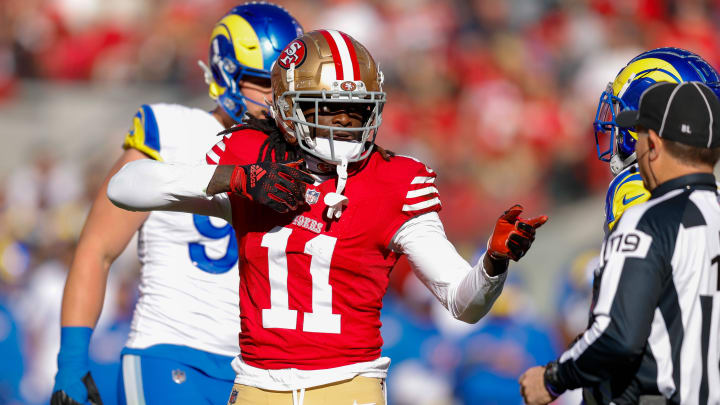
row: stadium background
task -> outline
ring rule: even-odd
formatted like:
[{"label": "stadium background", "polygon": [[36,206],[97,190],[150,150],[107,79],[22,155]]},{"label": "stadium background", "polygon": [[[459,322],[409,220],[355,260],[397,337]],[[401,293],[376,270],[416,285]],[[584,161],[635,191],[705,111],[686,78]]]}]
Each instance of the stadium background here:
[{"label": "stadium background", "polygon": [[[720,1],[564,0],[279,0],[307,29],[330,28],[345,30],[369,48],[385,73],[388,99],[378,143],[394,151],[420,157],[437,171],[447,235],[468,259],[478,255],[498,214],[515,202],[522,202],[531,216],[546,212],[550,217],[529,255],[513,268],[506,289],[490,315],[474,327],[460,324],[447,317],[402,262],[394,272],[392,289],[385,301],[383,333],[386,353],[393,358],[389,383],[391,404],[520,404],[516,379],[527,367],[551,360],[585,324],[588,305],[588,262],[602,239],[603,195],[610,178],[609,169],[597,160],[591,125],[601,90],[633,55],[658,46],[680,46],[698,53],[715,66],[720,66]],[[0,352],[0,403],[48,403],[58,349],[60,301],[69,260],[93,195],[115,158],[137,107],[142,103],[173,102],[212,109],[196,59],[206,59],[210,27],[236,2],[205,0],[3,0],[0,4]],[[91,347],[95,378],[104,387],[111,387],[135,300],[138,266],[133,241],[112,270],[104,311]]]}]

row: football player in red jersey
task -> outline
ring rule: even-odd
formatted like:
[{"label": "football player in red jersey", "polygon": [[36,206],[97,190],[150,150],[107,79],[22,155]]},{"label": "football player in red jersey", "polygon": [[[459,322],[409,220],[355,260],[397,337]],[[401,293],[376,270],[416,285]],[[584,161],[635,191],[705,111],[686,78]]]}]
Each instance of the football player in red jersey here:
[{"label": "football player in red jersey", "polygon": [[434,182],[437,175],[424,164],[410,157],[396,156],[374,145],[385,101],[382,75],[368,51],[350,36],[334,30],[311,31],[289,43],[272,68],[272,118],[248,120],[245,125],[233,129],[208,153],[207,161],[221,166],[195,166],[146,161],[129,163],[111,180],[107,195],[118,207],[134,210],[177,210],[225,218],[232,223],[237,236],[240,261],[241,353],[233,362],[237,377],[228,403],[385,404],[384,380],[391,359],[381,356],[380,312],[391,268],[402,254],[407,255],[417,275],[454,317],[473,324],[486,314],[502,289],[510,259],[519,260],[534,241],[535,230],[548,219],[544,216],[527,220],[519,218],[522,208],[516,205],[501,215],[489,240],[487,253],[474,267],[467,263],[448,241],[437,213],[442,207]]},{"label": "football player in red jersey", "polygon": [[[224,403],[226,393],[233,384],[235,373],[230,364],[238,352],[236,336],[238,327],[237,287],[238,283],[236,242],[231,226],[203,216],[172,212],[135,213],[118,209],[107,200],[105,189],[110,177],[129,161],[150,159],[167,162],[201,162],[207,150],[217,142],[216,132],[234,125],[246,115],[260,115],[268,107],[263,100],[271,95],[270,68],[285,47],[303,31],[301,25],[283,7],[260,1],[252,1],[232,8],[212,28],[209,44],[208,67],[203,63],[210,96],[217,104],[212,111],[171,103],[143,104],[137,112],[123,144],[125,150],[108,174],[94,201],[81,234],[65,286],[62,305],[60,348],[51,405],[101,404],[100,395],[116,397],[121,404],[159,404],[176,403],[209,404]],[[92,334],[102,310],[111,265],[136,233],[141,270],[138,297],[128,338],[122,350],[117,396],[98,391],[89,372],[89,347]]]}]

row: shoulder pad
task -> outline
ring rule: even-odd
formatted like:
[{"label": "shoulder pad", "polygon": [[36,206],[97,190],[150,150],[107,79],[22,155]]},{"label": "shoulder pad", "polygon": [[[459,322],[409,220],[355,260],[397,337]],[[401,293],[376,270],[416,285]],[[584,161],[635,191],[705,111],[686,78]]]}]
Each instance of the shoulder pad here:
[{"label": "shoulder pad", "polygon": [[606,214],[605,227],[606,231],[611,231],[626,209],[632,206],[647,201],[650,197],[650,192],[644,188],[641,176],[637,171],[631,170],[632,166],[620,173],[614,178],[609,187],[606,198],[605,216]]},{"label": "shoulder pad", "polygon": [[144,104],[138,110],[133,119],[132,125],[125,137],[123,145],[124,149],[134,148],[145,154],[149,157],[155,160],[161,161],[163,160],[160,154],[161,149],[158,124],[151,106]]},{"label": "shoulder pad", "polygon": [[442,206],[437,188],[435,187],[436,173],[430,168],[418,160],[414,158],[406,156],[397,156],[390,161],[395,164],[396,168],[393,172],[398,173],[402,182],[403,199],[402,211],[404,215],[411,217],[434,211],[440,211]]},{"label": "shoulder pad", "polygon": [[431,169],[421,162],[413,158],[404,156],[394,156],[387,162],[377,153],[373,153],[370,158],[375,171],[371,175],[375,193],[382,195],[387,204],[383,205],[383,215],[387,215],[388,221],[383,221],[386,225],[382,233],[382,246],[388,246],[398,229],[408,220],[423,214],[440,211],[442,206],[438,190],[435,185],[436,173]]},{"label": "shoulder pad", "polygon": [[206,162],[209,164],[250,164],[256,162],[262,145],[268,137],[265,133],[252,129],[241,129],[224,136],[224,137],[206,153]]}]

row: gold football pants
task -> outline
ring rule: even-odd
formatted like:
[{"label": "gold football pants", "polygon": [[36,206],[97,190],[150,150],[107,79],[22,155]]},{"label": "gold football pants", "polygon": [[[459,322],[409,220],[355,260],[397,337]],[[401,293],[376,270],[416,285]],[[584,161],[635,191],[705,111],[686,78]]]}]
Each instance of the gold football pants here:
[{"label": "gold football pants", "polygon": [[358,376],[352,379],[306,389],[291,391],[277,391],[267,390],[240,384],[234,384],[229,400],[227,405],[386,405],[384,379]]}]

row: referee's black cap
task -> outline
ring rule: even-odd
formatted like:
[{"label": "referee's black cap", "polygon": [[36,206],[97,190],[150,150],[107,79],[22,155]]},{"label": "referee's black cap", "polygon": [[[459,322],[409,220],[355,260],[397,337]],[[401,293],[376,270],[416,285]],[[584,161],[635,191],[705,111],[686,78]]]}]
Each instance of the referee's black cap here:
[{"label": "referee's black cap", "polygon": [[653,85],[644,91],[640,98],[638,110],[626,110],[619,113],[616,119],[618,126],[625,128],[634,128],[638,127],[654,130],[660,137],[696,147],[707,148],[720,147],[720,101],[715,93],[711,89],[701,82],[688,82],[678,83],[660,82]]}]

